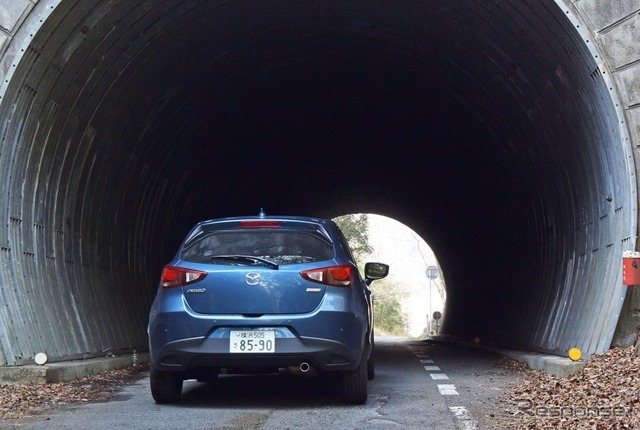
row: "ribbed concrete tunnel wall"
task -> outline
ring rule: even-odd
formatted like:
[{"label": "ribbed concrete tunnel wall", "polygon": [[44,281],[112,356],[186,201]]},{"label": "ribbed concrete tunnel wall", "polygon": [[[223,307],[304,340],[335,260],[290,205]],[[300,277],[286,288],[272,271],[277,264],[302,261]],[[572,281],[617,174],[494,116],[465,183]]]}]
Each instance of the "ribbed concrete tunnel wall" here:
[{"label": "ribbed concrete tunnel wall", "polygon": [[145,347],[148,308],[154,295],[159,272],[188,228],[197,220],[227,215],[254,214],[262,206],[270,213],[332,216],[365,211],[393,217],[417,231],[434,249],[447,279],[446,332],[462,336],[476,336],[502,345],[557,352],[577,346],[587,353],[604,351],[615,340],[627,343],[637,328],[638,297],[621,286],[621,252],[636,248],[637,190],[634,151],[640,141],[640,3],[594,1],[358,1],[80,0],[0,0],[0,322],[0,364],[22,364],[42,350],[55,360]]}]

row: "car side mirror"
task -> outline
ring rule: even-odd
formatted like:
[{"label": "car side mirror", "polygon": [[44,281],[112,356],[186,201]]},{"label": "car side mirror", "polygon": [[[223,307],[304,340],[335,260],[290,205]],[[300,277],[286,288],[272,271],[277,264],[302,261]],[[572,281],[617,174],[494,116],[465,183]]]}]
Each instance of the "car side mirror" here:
[{"label": "car side mirror", "polygon": [[365,281],[368,286],[375,280],[383,279],[388,275],[389,271],[389,265],[382,263],[369,262],[365,264]]}]

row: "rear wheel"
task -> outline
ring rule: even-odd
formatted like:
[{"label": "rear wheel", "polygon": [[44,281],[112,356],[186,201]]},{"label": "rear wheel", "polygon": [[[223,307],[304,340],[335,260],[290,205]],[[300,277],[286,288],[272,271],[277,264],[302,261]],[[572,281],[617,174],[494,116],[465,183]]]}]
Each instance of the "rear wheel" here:
[{"label": "rear wheel", "polygon": [[371,356],[367,362],[367,379],[372,381],[375,377],[375,364],[373,354],[372,352]]},{"label": "rear wheel", "polygon": [[364,404],[367,400],[368,361],[366,358],[366,351],[364,351],[359,366],[354,370],[345,372],[341,375],[342,379],[342,396],[344,402],[352,404]]},{"label": "rear wheel", "polygon": [[372,344],[370,357],[367,361],[367,379],[372,381],[375,377],[375,365],[374,358],[375,346],[372,339]]},{"label": "rear wheel", "polygon": [[183,383],[182,375],[178,372],[163,372],[155,369],[151,369],[150,374],[150,383],[152,396],[157,404],[174,403],[180,400]]}]

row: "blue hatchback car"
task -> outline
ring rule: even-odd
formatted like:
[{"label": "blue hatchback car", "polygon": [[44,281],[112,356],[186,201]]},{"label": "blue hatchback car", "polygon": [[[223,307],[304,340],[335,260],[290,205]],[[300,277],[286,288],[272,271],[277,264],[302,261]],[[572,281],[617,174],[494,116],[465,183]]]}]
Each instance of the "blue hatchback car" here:
[{"label": "blue hatchback car", "polygon": [[369,283],[387,276],[389,267],[381,263],[366,263],[365,278],[361,277],[344,235],[333,221],[306,217],[268,217],[263,214],[258,216],[216,219],[199,223],[187,235],[174,259],[163,269],[159,287],[151,309],[148,329],[151,358],[150,380],[152,396],[157,403],[177,402],[181,396],[183,380],[213,381],[220,374],[277,372],[286,368],[303,373],[314,371],[339,372],[343,399],[348,403],[363,404],[367,398],[367,380],[373,379],[373,315]]}]

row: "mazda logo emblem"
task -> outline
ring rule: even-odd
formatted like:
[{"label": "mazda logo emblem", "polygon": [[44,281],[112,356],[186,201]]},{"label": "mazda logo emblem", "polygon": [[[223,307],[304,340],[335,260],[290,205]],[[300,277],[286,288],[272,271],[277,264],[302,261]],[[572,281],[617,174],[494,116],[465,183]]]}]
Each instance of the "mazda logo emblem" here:
[{"label": "mazda logo emblem", "polygon": [[247,273],[245,277],[245,282],[249,285],[253,286],[259,284],[261,280],[261,278],[260,274],[256,273]]}]

